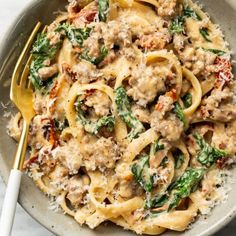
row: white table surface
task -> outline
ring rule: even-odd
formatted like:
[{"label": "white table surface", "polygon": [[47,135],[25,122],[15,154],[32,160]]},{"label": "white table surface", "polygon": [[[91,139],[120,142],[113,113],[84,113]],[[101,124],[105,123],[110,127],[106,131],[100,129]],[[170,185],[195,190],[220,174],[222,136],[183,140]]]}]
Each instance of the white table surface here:
[{"label": "white table surface", "polygon": [[[38,223],[30,216],[18,205],[17,208],[12,234],[14,236],[52,236],[53,234],[51,233]],[[15,17],[21,10],[30,0],[0,0],[0,41],[5,32]],[[214,235],[217,236],[225,235],[230,236],[236,236],[236,219],[228,225],[222,230]],[[0,208],[1,210],[4,195],[5,191],[5,187],[0,176]],[[50,0],[48,1],[54,1]]]}]

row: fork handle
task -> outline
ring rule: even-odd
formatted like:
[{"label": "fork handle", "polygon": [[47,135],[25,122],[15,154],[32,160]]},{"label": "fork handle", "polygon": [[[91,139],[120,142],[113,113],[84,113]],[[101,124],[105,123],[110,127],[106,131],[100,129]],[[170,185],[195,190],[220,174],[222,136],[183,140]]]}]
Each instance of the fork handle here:
[{"label": "fork handle", "polygon": [[11,234],[12,226],[14,218],[16,208],[17,200],[19,192],[21,179],[22,173],[20,170],[12,169],[10,173],[5,196],[4,200],[3,205],[0,223],[0,235],[3,236],[10,236]]},{"label": "fork handle", "polygon": [[25,154],[27,146],[27,141],[29,129],[29,123],[31,122],[27,122],[24,118],[23,123],[23,127],[20,139],[15,156],[14,160],[13,169],[11,170],[8,182],[5,196],[3,204],[2,212],[0,222],[0,235],[3,236],[10,236],[11,234],[12,226],[15,214],[16,206],[19,193],[20,185],[21,182],[22,170],[25,157]]}]

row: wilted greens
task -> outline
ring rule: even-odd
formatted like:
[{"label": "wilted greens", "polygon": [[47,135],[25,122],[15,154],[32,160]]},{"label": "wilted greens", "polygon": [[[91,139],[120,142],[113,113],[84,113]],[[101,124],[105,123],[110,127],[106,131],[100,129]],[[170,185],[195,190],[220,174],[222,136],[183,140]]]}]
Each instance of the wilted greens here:
[{"label": "wilted greens", "polygon": [[44,89],[42,88],[46,89],[52,82],[52,77],[45,81],[42,81],[38,73],[39,69],[45,67],[44,63],[46,62],[44,61],[50,61],[54,59],[61,46],[61,42],[60,42],[55,45],[51,45],[50,42],[45,33],[42,33],[38,34],[37,39],[33,45],[32,52],[33,58],[32,62],[30,66],[30,78],[34,87],[39,90]]},{"label": "wilted greens", "polygon": [[117,109],[118,114],[121,118],[131,129],[130,133],[128,134],[128,138],[131,139],[137,138],[139,134],[143,132],[144,131],[144,127],[142,123],[137,119],[131,111],[131,107],[130,103],[129,98],[126,93],[125,89],[121,86],[115,90],[115,101]]},{"label": "wilted greens", "polygon": [[185,159],[183,152],[178,149],[173,152],[173,156],[175,161],[175,168],[178,169],[181,167],[184,162],[184,158]]},{"label": "wilted greens", "polygon": [[207,167],[209,167],[215,163],[218,159],[222,157],[227,156],[227,152],[223,150],[219,149],[216,148],[209,145],[200,134],[196,133],[193,135],[199,147],[199,150],[197,156],[198,161],[203,165]]},{"label": "wilted greens", "polygon": [[83,28],[76,28],[71,25],[67,23],[63,23],[57,27],[56,31],[60,32],[64,32],[66,36],[74,46],[78,45],[81,47],[83,46],[83,42],[89,37],[92,30],[93,29],[89,27]]},{"label": "wilted greens", "polygon": [[109,0],[98,0],[99,10],[99,20],[105,22],[106,22],[107,18],[107,16],[109,9]]},{"label": "wilted greens", "polygon": [[80,56],[80,58],[90,62],[91,63],[95,65],[97,65],[101,63],[107,55],[108,53],[108,49],[104,46],[103,45],[100,49],[100,53],[98,57],[93,57],[89,56],[89,49],[85,49]]},{"label": "wilted greens", "polygon": [[179,16],[175,18],[170,26],[170,32],[173,34],[177,33],[175,34],[183,33],[184,31],[184,25],[186,18],[187,18],[191,17],[196,20],[201,20],[201,18],[194,10],[189,7],[185,7],[183,11],[181,16]]},{"label": "wilted greens", "polygon": [[183,104],[184,102],[184,107],[187,108],[189,108],[192,104],[192,95],[190,93],[186,93],[182,98]]},{"label": "wilted greens", "polygon": [[152,191],[153,187],[153,177],[154,176],[150,175],[149,164],[149,155],[145,155],[139,159],[136,163],[132,165],[131,170],[136,181],[137,182],[143,187],[145,191],[150,192]]},{"label": "wilted greens", "polygon": [[199,31],[203,38],[208,42],[212,42],[209,38],[209,33],[207,28],[202,28],[200,29],[199,30]]},{"label": "wilted greens", "polygon": [[168,211],[172,210],[173,208],[177,207],[182,199],[187,197],[193,192],[196,190],[198,185],[202,179],[206,170],[207,169],[201,168],[190,168],[185,171],[185,173],[169,186],[166,193],[155,197],[146,201],[146,203],[145,207],[149,209],[150,208],[157,208],[161,207],[166,204],[168,204]]},{"label": "wilted greens", "polygon": [[201,48],[205,51],[208,51],[213,53],[217,55],[217,56],[221,56],[225,54],[227,52],[220,50],[216,49],[212,49],[208,48],[209,49],[205,48]]},{"label": "wilted greens", "polygon": [[115,123],[115,119],[113,115],[105,116],[101,117],[98,121],[93,121],[86,119],[84,112],[81,107],[82,103],[79,97],[76,103],[75,102],[77,114],[78,116],[78,120],[80,121],[84,128],[87,132],[92,134],[97,135],[99,131],[100,131],[102,127],[107,127],[110,132],[113,131]]},{"label": "wilted greens", "polygon": [[187,127],[187,123],[186,118],[183,112],[183,110],[179,103],[177,101],[174,105],[174,109],[173,110],[176,115],[180,121],[182,121],[184,125],[184,127]]}]

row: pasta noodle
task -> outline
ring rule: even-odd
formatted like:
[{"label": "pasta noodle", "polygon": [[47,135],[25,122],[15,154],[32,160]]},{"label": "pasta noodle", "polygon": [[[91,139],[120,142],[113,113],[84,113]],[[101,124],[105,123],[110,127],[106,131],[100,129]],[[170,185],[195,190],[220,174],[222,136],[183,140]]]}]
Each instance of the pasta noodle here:
[{"label": "pasta noodle", "polygon": [[[158,0],[118,0],[78,1],[74,0],[69,3],[66,13],[61,13],[53,23],[49,25],[44,33],[38,35],[32,49],[33,59],[30,68],[30,78],[34,87],[34,109],[36,114],[32,121],[28,143],[31,149],[30,156],[26,161],[24,167],[41,191],[55,199],[65,213],[71,216],[81,225],[85,224],[94,229],[106,221],[110,221],[126,229],[142,234],[157,235],[169,230],[184,231],[199,213],[203,214],[208,213],[214,203],[220,198],[217,186],[221,184],[220,172],[234,160],[236,136],[236,107],[233,101],[233,77],[229,50],[221,32],[199,6],[190,0]],[[8,127],[10,135],[18,141],[21,129],[21,114],[16,114],[11,120]]]}]

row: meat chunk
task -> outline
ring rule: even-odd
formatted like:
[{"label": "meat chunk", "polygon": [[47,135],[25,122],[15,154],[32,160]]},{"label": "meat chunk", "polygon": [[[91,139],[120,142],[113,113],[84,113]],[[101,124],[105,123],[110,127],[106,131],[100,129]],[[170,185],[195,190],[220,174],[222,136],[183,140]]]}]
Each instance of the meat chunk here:
[{"label": "meat chunk", "polygon": [[95,65],[94,65],[89,62],[83,60],[83,61],[80,62],[72,67],[71,71],[75,76],[76,80],[77,80],[82,84],[89,83],[95,81],[100,78],[102,74],[97,70]]},{"label": "meat chunk", "polygon": [[174,114],[170,113],[165,117],[163,118],[159,111],[154,111],[151,115],[151,127],[153,127],[156,131],[161,133],[162,137],[167,139],[168,141],[172,142],[177,141],[180,137],[184,129],[183,124]]},{"label": "meat chunk", "polygon": [[171,39],[169,31],[167,29],[163,28],[162,31],[154,32],[150,33],[152,34],[143,35],[141,36],[140,41],[140,46],[143,48],[151,50],[160,50],[164,48],[165,46],[170,40]]},{"label": "meat chunk", "polygon": [[58,67],[55,63],[54,65],[46,67],[41,68],[38,70],[38,74],[41,79],[42,80],[46,80],[58,73]]},{"label": "meat chunk", "polygon": [[134,69],[129,80],[129,83],[130,87],[127,91],[127,94],[132,97],[134,101],[137,101],[138,105],[145,106],[150,102],[153,101],[157,94],[161,93],[165,91],[165,85],[163,77],[159,77],[159,72],[157,67],[153,67],[140,64],[135,71]]},{"label": "meat chunk", "polygon": [[52,181],[57,180],[68,175],[68,169],[67,169],[63,166],[61,164],[57,164],[59,165],[56,165],[54,169],[49,175],[49,176]]},{"label": "meat chunk", "polygon": [[163,17],[170,16],[174,14],[177,3],[177,0],[159,0],[158,3],[159,3],[159,7],[157,9],[158,15]]},{"label": "meat chunk", "polygon": [[108,60],[105,64],[114,60],[114,55],[113,50],[114,46],[119,46],[119,48],[128,47],[131,45],[132,41],[132,36],[128,25],[122,21],[117,20],[115,21],[110,21],[106,24],[102,22],[94,24],[95,25],[91,24],[93,28],[89,38],[84,41],[84,48],[90,49],[89,50],[88,55],[95,58],[99,57],[100,53],[101,46],[105,46],[108,51],[109,56],[108,54],[106,57],[110,58],[106,60]]},{"label": "meat chunk", "polygon": [[60,33],[56,31],[57,27],[61,24],[57,21],[55,21],[51,23],[47,28],[47,38],[49,39],[50,43],[50,45],[56,45],[61,42],[61,35]]},{"label": "meat chunk", "polygon": [[89,178],[86,175],[82,177],[77,175],[75,175],[68,180],[68,184],[67,189],[68,191],[67,198],[73,206],[78,207],[78,205],[82,203],[83,199],[84,196],[87,191],[89,182]]},{"label": "meat chunk", "polygon": [[221,105],[220,109],[214,109],[211,114],[211,118],[217,121],[225,122],[229,122],[235,119],[236,117],[236,105],[232,104],[227,104],[225,105]]},{"label": "meat chunk", "polygon": [[132,108],[131,107],[133,113],[141,122],[148,123],[150,122],[150,114],[149,110],[142,107],[138,105],[133,105]]},{"label": "meat chunk", "polygon": [[172,110],[173,109],[173,105],[174,101],[172,97],[163,95],[161,95],[158,100],[158,102],[155,108],[159,111],[161,116],[164,117],[164,116],[167,112]]},{"label": "meat chunk", "polygon": [[232,99],[233,97],[233,92],[227,87],[226,86],[223,90],[219,89],[216,89],[212,90],[211,95],[205,99],[203,101],[203,105],[206,105],[211,108],[218,107],[224,101],[228,101]]},{"label": "meat chunk", "polygon": [[85,146],[84,147],[83,158],[86,168],[86,169],[91,170],[99,169],[103,171],[108,168],[114,168],[115,164],[115,163],[120,157],[120,153],[118,145],[111,139],[113,138],[106,138],[102,137],[95,141],[96,142],[91,142],[88,137],[84,137]]},{"label": "meat chunk", "polygon": [[100,91],[97,90],[91,95],[86,98],[85,106],[86,104],[89,107],[93,107],[95,111],[96,115],[101,116],[105,116],[109,114],[110,112],[111,105],[111,101],[108,96],[104,93]]},{"label": "meat chunk", "polygon": [[175,49],[179,52],[183,50],[185,46],[187,39],[187,37],[182,34],[174,34],[173,39],[173,44]]},{"label": "meat chunk", "polygon": [[213,146],[219,147],[219,148],[227,150],[227,152],[231,154],[231,155],[235,155],[236,153],[236,121],[234,121],[226,125],[221,125],[222,130],[221,128],[220,132],[215,132],[213,133],[212,142]]},{"label": "meat chunk", "polygon": [[233,94],[227,86],[223,90],[219,89],[214,89],[211,93],[211,95],[203,100],[201,108],[200,107],[201,114],[204,119],[209,118],[218,121],[224,122],[228,122],[233,120],[236,119],[236,105],[232,103],[233,98]]},{"label": "meat chunk", "polygon": [[[186,46],[182,52],[179,52],[179,55],[181,60],[187,68],[191,70],[195,75],[199,75],[201,74],[207,76],[212,73],[212,67],[210,66],[214,65],[215,59],[216,59],[216,55],[215,54],[211,52],[205,51],[201,48],[195,49],[191,46]],[[208,70],[205,69],[208,68]]]},{"label": "meat chunk", "polygon": [[128,24],[121,20],[117,20],[115,21],[111,21],[106,24],[102,25],[102,27],[101,29],[104,40],[105,45],[109,48],[113,48],[115,46],[113,45],[118,45],[121,47],[126,46],[124,47],[129,47],[132,43],[132,37],[130,29],[128,25]]},{"label": "meat chunk", "polygon": [[52,155],[54,159],[59,159],[63,164],[63,165],[69,169],[70,173],[76,174],[80,168],[82,164],[82,157],[80,152],[78,143],[76,139],[70,139],[70,140],[60,146],[56,147],[52,152]]},{"label": "meat chunk", "polygon": [[[86,1],[81,1],[79,2],[75,0],[71,1],[68,7],[68,17],[74,25],[78,28],[84,28],[86,24],[93,21],[98,11],[98,8],[96,4],[89,4],[86,6],[81,10],[80,9],[80,5],[83,5],[82,2],[86,2]],[[87,1],[87,3],[89,3],[89,1]]]}]

